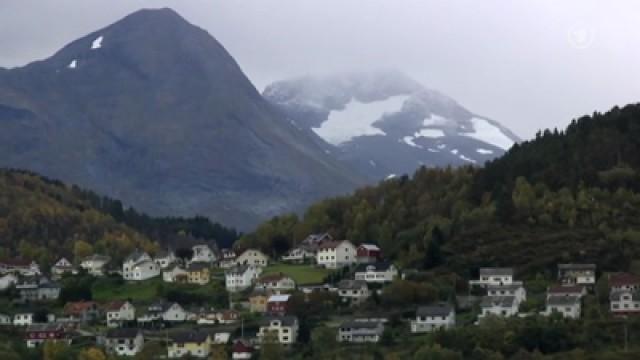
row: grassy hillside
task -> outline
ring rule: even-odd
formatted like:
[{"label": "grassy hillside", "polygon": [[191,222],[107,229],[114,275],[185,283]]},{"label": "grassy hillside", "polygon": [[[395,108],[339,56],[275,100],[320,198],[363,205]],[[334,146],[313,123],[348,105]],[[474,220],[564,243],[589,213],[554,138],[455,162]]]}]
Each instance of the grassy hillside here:
[{"label": "grassy hillside", "polygon": [[405,266],[450,271],[466,276],[482,265],[516,266],[522,274],[553,273],[556,262],[583,261],[597,262],[603,270],[627,270],[640,253],[640,196],[637,192],[640,163],[640,105],[632,105],[575,121],[564,131],[544,131],[533,140],[512,148],[505,156],[490,163],[484,168],[419,169],[412,177],[405,176],[382,182],[378,186],[361,189],[352,196],[331,199],[320,202],[309,208],[302,218],[292,215],[274,218],[240,240],[242,245],[256,245],[275,252],[285,251],[311,232],[330,231],[335,237],[379,244],[388,257]]}]

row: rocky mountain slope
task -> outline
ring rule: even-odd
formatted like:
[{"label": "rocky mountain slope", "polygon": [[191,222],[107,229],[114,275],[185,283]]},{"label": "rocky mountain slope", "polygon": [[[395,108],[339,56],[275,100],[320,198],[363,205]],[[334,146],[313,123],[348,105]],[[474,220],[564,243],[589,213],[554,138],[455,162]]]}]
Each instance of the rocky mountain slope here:
[{"label": "rocky mountain slope", "polygon": [[495,121],[472,113],[447,96],[425,87],[397,71],[377,71],[379,72],[343,74],[324,77],[305,77],[277,82],[264,89],[263,96],[286,112],[294,123],[312,135],[317,135],[319,144],[372,179],[378,179],[399,174],[411,174],[420,166],[436,166],[470,164],[479,165],[504,153],[519,137]]},{"label": "rocky mountain slope", "polygon": [[0,70],[0,166],[23,168],[85,187],[123,201],[153,215],[189,216],[200,214],[232,226],[247,228],[270,216],[301,208],[316,199],[349,191],[362,182],[360,177],[329,155],[308,136],[290,123],[259,94],[227,51],[207,32],[188,23],[171,9],[139,11],[107,27],[74,41],[49,58],[20,68]]}]

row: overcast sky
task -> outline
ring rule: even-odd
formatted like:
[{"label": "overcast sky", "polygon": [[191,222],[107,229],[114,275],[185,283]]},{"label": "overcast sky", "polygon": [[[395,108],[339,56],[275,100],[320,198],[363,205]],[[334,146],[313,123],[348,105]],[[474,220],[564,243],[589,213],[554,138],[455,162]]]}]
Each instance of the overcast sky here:
[{"label": "overcast sky", "polygon": [[68,42],[107,25],[140,8],[170,6],[191,22],[206,29],[226,47],[260,90],[271,81],[307,74],[321,74],[367,68],[393,68],[401,70],[429,87],[449,95],[475,113],[498,120],[525,138],[531,137],[538,128],[563,127],[574,117],[608,109],[613,105],[640,102],[640,0],[537,0],[523,1],[501,0],[138,0],[0,0],[0,67],[20,66],[37,59],[46,58]]}]

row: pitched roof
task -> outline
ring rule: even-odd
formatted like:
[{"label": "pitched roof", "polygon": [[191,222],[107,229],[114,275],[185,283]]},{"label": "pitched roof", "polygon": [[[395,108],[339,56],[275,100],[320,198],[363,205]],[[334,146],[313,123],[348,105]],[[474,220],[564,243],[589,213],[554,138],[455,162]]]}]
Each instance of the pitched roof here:
[{"label": "pitched roof", "polygon": [[235,353],[251,353],[255,350],[254,349],[247,341],[241,339],[234,341],[232,348],[232,352]]},{"label": "pitched roof", "polygon": [[93,301],[81,301],[77,302],[69,302],[65,304],[63,311],[65,315],[79,315],[93,308],[97,307],[97,303]]},{"label": "pitched roof", "polygon": [[297,323],[298,319],[294,316],[264,316],[260,321],[261,326],[269,326],[271,322],[275,320],[279,320],[284,326],[292,326]]},{"label": "pitched roof", "polygon": [[417,309],[416,314],[418,316],[424,317],[425,316],[447,316],[453,311],[453,307],[449,304],[445,303],[439,303],[426,306],[422,306]]},{"label": "pitched roof", "polygon": [[204,269],[208,269],[210,268],[210,264],[203,262],[193,262],[188,265],[186,270],[189,271],[200,271]]},{"label": "pitched roof", "polygon": [[386,271],[394,265],[391,262],[387,261],[381,261],[383,262],[379,262],[367,264],[360,264],[356,267],[355,272],[363,272],[370,271],[367,269],[372,269],[371,271],[381,272],[382,271]]},{"label": "pitched roof", "polygon": [[493,275],[504,276],[509,276],[509,275],[513,276],[514,270],[513,272],[513,268],[480,268],[479,272],[481,276],[489,276]]},{"label": "pitched roof", "polygon": [[552,306],[568,306],[580,304],[580,297],[578,296],[570,296],[552,295],[547,298],[547,305]]},{"label": "pitched roof", "polygon": [[271,273],[273,274],[269,274],[261,276],[257,281],[259,283],[264,283],[275,282],[288,278],[290,279],[290,277],[282,273]]},{"label": "pitched roof", "polygon": [[523,284],[519,282],[517,283],[508,284],[496,285],[491,285],[487,286],[487,290],[490,291],[501,291],[499,290],[508,291],[514,291],[523,288]]},{"label": "pitched roof", "polygon": [[127,302],[128,301],[118,300],[114,300],[104,305],[104,307],[103,307],[105,311],[117,311],[121,309]]},{"label": "pitched roof", "polygon": [[373,244],[361,244],[357,247],[365,249],[369,251],[380,251],[380,249],[377,245]]},{"label": "pitched roof", "polygon": [[14,258],[10,259],[5,259],[0,261],[0,264],[8,265],[10,266],[27,267],[32,266],[30,265],[34,262],[31,260],[24,259],[18,258]]},{"label": "pitched roof", "polygon": [[142,331],[136,328],[118,328],[116,329],[112,329],[108,331],[106,337],[109,338],[133,338],[137,337],[138,334]]},{"label": "pitched roof", "polygon": [[596,269],[596,265],[594,264],[558,264],[558,269],[561,270],[591,270],[595,271]]},{"label": "pitched roof", "polygon": [[175,333],[170,336],[171,340],[176,343],[201,343],[205,342],[210,335],[206,332],[200,331],[180,331],[182,332]]},{"label": "pitched roof", "polygon": [[363,329],[375,329],[379,327],[382,323],[378,321],[360,320],[350,320],[343,322],[340,326],[340,328]]},{"label": "pitched roof", "polygon": [[360,289],[363,287],[368,287],[366,281],[360,280],[342,280],[337,285],[338,289],[346,290],[355,289]]},{"label": "pitched roof", "polygon": [[640,285],[640,276],[634,274],[626,273],[613,273],[609,275],[609,286],[612,287],[630,286],[636,285]]},{"label": "pitched roof", "polygon": [[139,263],[141,258],[146,255],[147,257],[148,255],[148,254],[137,249],[125,258],[124,262],[130,262]]},{"label": "pitched roof", "polygon": [[97,261],[108,262],[110,261],[110,257],[105,255],[95,254],[93,254],[83,259],[82,262],[89,261]]}]

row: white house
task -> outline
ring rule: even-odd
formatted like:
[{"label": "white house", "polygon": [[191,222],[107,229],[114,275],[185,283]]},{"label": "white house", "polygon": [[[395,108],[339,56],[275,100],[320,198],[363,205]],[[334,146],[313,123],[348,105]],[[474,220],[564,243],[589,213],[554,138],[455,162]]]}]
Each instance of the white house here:
[{"label": "white house", "polygon": [[487,295],[495,297],[512,296],[514,297],[516,302],[516,307],[526,300],[526,290],[521,282],[515,281],[510,284],[506,285],[487,285]]},{"label": "white house", "polygon": [[439,329],[449,329],[455,327],[455,309],[451,305],[443,303],[440,303],[429,306],[423,306],[418,308],[416,312],[416,318],[411,321],[411,333],[421,333],[433,331]]},{"label": "white house", "polygon": [[170,250],[166,250],[168,251],[163,251],[158,253],[154,258],[154,260],[158,265],[161,269],[165,269],[169,267],[176,262],[176,258],[174,252]]},{"label": "white house", "polygon": [[0,274],[4,274],[11,273],[23,276],[33,276],[40,275],[41,271],[39,265],[35,261],[31,261],[23,259],[6,259],[1,261],[0,262]]},{"label": "white house", "polygon": [[13,324],[13,320],[11,316],[3,313],[0,313],[0,326],[12,325]]},{"label": "white house", "polygon": [[299,328],[298,319],[293,316],[269,316],[262,319],[260,323],[259,331],[257,335],[260,343],[264,342],[266,334],[272,334],[272,339],[276,340],[279,343],[285,345],[290,345],[296,343]]},{"label": "white house", "polygon": [[347,321],[341,324],[338,331],[337,340],[338,342],[361,343],[378,343],[380,340],[384,331],[384,324],[378,321],[358,320],[354,320],[352,321]]},{"label": "white house", "polygon": [[128,301],[112,301],[106,305],[104,311],[108,327],[117,327],[121,326],[123,322],[133,321],[136,319],[135,314],[135,307]]},{"label": "white house", "polygon": [[162,309],[162,319],[167,322],[183,322],[187,320],[188,314],[183,307],[179,304],[174,302],[175,303],[164,303]]},{"label": "white house", "polygon": [[335,269],[354,264],[357,262],[356,255],[357,257],[356,247],[348,240],[334,242],[332,241],[323,242],[319,248],[316,257],[317,264],[330,269]]},{"label": "white house", "polygon": [[217,259],[215,252],[206,244],[202,244],[198,245],[192,246],[193,254],[191,262],[201,262],[212,263],[216,261]]},{"label": "white house", "polygon": [[85,258],[81,261],[80,267],[85,270],[90,274],[96,276],[103,276],[105,273],[105,266],[110,262],[110,258],[111,257],[97,254],[95,254]]},{"label": "white house", "polygon": [[359,304],[365,301],[371,295],[366,282],[361,280],[343,280],[338,283],[337,287],[339,296],[343,302],[347,302],[353,305]]},{"label": "white house", "polygon": [[558,278],[562,285],[583,285],[589,287],[595,285],[596,279],[596,264],[558,264]]},{"label": "white house", "polygon": [[518,304],[514,296],[487,296],[483,297],[480,305],[481,309],[481,314],[479,315],[480,319],[489,315],[493,315],[501,317],[510,317],[516,315],[518,312]]},{"label": "white house", "polygon": [[72,263],[65,258],[64,257],[60,259],[51,267],[51,273],[52,277],[57,278],[58,278],[65,274],[72,274],[77,273],[76,269],[74,268]]},{"label": "white house", "polygon": [[316,252],[305,246],[299,246],[292,249],[284,255],[283,255],[281,259],[283,262],[302,263],[311,260],[315,261],[316,257]]},{"label": "white house", "polygon": [[237,265],[250,265],[262,267],[267,267],[269,259],[262,251],[255,249],[248,249],[238,256],[235,261]]},{"label": "white house", "polygon": [[546,301],[546,305],[545,314],[549,315],[553,313],[560,313],[564,318],[579,319],[581,312],[581,302],[580,297],[574,296],[564,296],[553,295],[547,297]]},{"label": "white house", "polygon": [[365,264],[364,263],[357,266],[355,270],[355,280],[362,280],[368,283],[383,283],[392,282],[398,275],[398,270],[392,263],[385,261],[386,262],[381,262]]},{"label": "white house", "polygon": [[470,286],[477,286],[486,287],[490,285],[510,285],[513,281],[513,274],[514,272],[512,268],[482,268],[478,271],[480,276],[478,280],[470,280],[469,283]]},{"label": "white house", "polygon": [[262,276],[256,281],[255,288],[258,290],[269,290],[277,292],[294,290],[296,286],[295,282],[292,278],[281,273],[275,273]]},{"label": "white house", "polygon": [[160,266],[145,252],[135,251],[124,260],[123,265],[123,279],[131,281],[140,281],[149,279],[160,275]]},{"label": "white house", "polygon": [[188,273],[187,272],[187,271],[176,264],[172,264],[162,272],[163,280],[165,282],[176,282],[176,278],[180,276],[182,276],[186,277]]},{"label": "white house", "polygon": [[105,345],[107,352],[119,356],[134,356],[138,353],[143,350],[144,344],[144,337],[141,330],[134,328],[122,328],[118,329],[113,329],[108,331],[105,340]]},{"label": "white house", "polygon": [[0,277],[0,291],[6,290],[7,289],[11,286],[16,284],[18,282],[18,278],[16,275],[12,274],[7,274]]},{"label": "white house", "polygon": [[27,326],[33,324],[33,318],[34,314],[32,313],[15,313],[13,319],[13,325],[18,326]]},{"label": "white house", "polygon": [[243,266],[238,266],[229,270],[225,271],[225,286],[228,292],[235,292],[244,290],[251,287],[261,273],[263,268],[249,265],[245,265]]},{"label": "white house", "polygon": [[629,315],[636,314],[640,313],[640,290],[618,290],[610,292],[610,310],[612,314],[617,315]]},{"label": "white house", "polygon": [[218,262],[218,266],[221,268],[226,269],[232,268],[237,265],[236,264],[235,259],[236,261],[237,254],[232,249],[224,248],[220,250],[221,256]]}]

